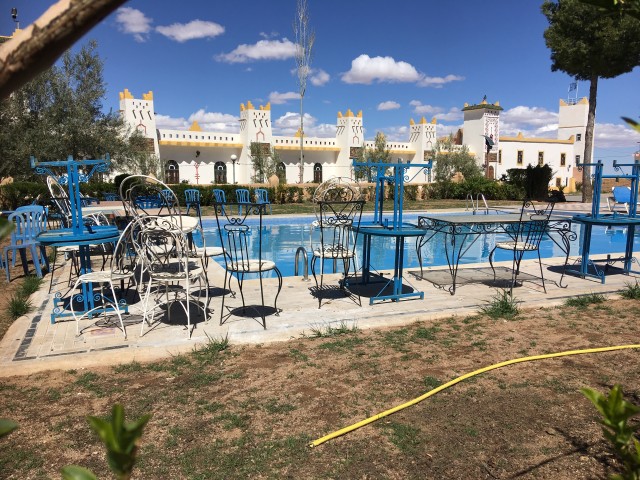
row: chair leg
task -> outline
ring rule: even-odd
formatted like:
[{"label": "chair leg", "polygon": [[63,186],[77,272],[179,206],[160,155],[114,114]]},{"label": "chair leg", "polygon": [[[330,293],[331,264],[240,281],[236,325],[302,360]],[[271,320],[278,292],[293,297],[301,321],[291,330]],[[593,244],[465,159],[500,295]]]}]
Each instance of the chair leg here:
[{"label": "chair leg", "polygon": [[538,249],[537,251],[539,262],[541,276],[543,289],[545,294],[547,293],[546,290],[545,282],[543,273],[543,269],[541,261],[540,251]]},{"label": "chair leg", "polygon": [[118,317],[120,322],[120,325],[124,335],[124,338],[127,339],[127,335],[126,331],[120,311],[119,304],[116,296],[114,287],[112,282],[110,281],[109,283],[112,295],[113,295],[113,306]]},{"label": "chair leg", "polygon": [[262,323],[263,329],[267,330],[266,329],[266,318],[264,312],[265,305],[264,302],[264,293],[262,271],[260,271],[259,274],[260,289],[261,295],[261,300],[262,308],[260,312],[260,315],[262,319]]}]

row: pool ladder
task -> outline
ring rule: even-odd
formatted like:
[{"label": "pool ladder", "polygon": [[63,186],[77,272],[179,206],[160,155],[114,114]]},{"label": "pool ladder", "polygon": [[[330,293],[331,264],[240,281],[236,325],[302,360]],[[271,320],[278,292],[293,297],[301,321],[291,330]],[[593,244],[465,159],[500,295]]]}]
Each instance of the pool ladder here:
[{"label": "pool ladder", "polygon": [[474,201],[473,194],[469,193],[466,198],[466,206],[465,210],[468,212],[470,203],[474,216],[480,208],[480,201],[482,201],[484,208],[484,213],[487,214],[489,213],[489,208],[485,198],[484,194],[480,193],[477,194]]},{"label": "pool ladder", "polygon": [[299,260],[301,254],[304,263],[303,272],[303,281],[309,281],[308,270],[308,257],[307,252],[305,248],[301,246],[297,250],[295,255],[294,272],[294,276],[298,276],[299,272]]}]

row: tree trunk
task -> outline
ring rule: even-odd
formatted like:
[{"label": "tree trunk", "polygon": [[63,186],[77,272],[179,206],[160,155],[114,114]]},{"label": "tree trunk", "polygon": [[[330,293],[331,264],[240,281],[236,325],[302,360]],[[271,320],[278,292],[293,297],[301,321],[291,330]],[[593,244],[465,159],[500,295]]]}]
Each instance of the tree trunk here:
[{"label": "tree trunk", "polygon": [[41,17],[0,47],[0,99],[8,96],[11,92],[25,84],[39,73],[50,67],[62,54],[87,32],[114,10],[127,0],[59,0],[56,4],[52,5]]},{"label": "tree trunk", "polygon": [[[583,156],[583,163],[588,164],[593,163],[592,156],[595,119],[598,82],[598,75],[592,75],[590,82],[588,118],[585,135],[585,148]],[[582,202],[592,202],[593,188],[591,182],[591,177],[592,167],[584,167],[582,177]]]},{"label": "tree trunk", "polygon": [[301,92],[300,101],[300,154],[299,177],[299,182],[300,184],[304,183],[304,160],[303,147],[304,135],[303,112],[303,104],[304,92]]}]

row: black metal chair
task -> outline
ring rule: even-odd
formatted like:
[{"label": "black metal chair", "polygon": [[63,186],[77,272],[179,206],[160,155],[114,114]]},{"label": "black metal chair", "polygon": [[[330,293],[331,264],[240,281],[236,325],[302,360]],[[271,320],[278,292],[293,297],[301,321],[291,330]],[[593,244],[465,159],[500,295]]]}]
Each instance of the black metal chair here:
[{"label": "black metal chair", "polygon": [[547,230],[549,222],[555,203],[551,202],[543,208],[536,207],[533,202],[526,199],[523,203],[520,214],[520,221],[507,227],[507,234],[511,238],[507,241],[497,243],[490,253],[489,258],[490,265],[492,269],[495,282],[496,276],[496,272],[493,263],[493,257],[496,250],[499,249],[513,252],[512,275],[510,289],[512,295],[520,270],[520,265],[526,252],[537,252],[540,269],[543,290],[546,294],[546,290],[540,253],[540,243]]},{"label": "black metal chair", "polygon": [[[353,201],[321,201],[317,203],[318,211],[317,227],[319,231],[319,243],[312,244],[312,252],[311,269],[316,284],[315,288],[311,287],[311,292],[318,300],[320,309],[323,298],[331,298],[338,289],[341,296],[347,296],[353,299],[358,298],[356,303],[360,304],[360,297],[352,294],[346,286],[346,280],[356,256],[355,252],[358,233],[357,227],[360,223],[364,203],[363,199]],[[343,277],[340,281],[337,289],[333,286],[329,289],[324,283],[324,264],[327,259],[335,263],[341,261],[343,265]],[[320,260],[320,279],[319,283],[316,273],[316,264]]]},{"label": "black metal chair", "polygon": [[[283,285],[282,275],[274,261],[267,259],[262,247],[263,237],[263,217],[266,208],[265,204],[246,203],[240,204],[228,204],[214,203],[217,225],[225,263],[225,288],[222,300],[220,325],[224,324],[231,315],[237,315],[246,316],[250,310],[254,312],[260,317],[259,321],[266,330],[266,315],[273,313],[278,317],[280,310],[277,306],[277,300]],[[245,276],[249,274],[254,274],[259,278],[261,301],[261,305],[247,305],[243,291]],[[227,276],[235,276],[237,280],[243,307],[232,308],[228,306],[225,314],[225,301],[227,293]],[[273,308],[265,306],[263,275],[273,271],[279,280]],[[235,214],[239,208],[243,209],[244,213]]]}]

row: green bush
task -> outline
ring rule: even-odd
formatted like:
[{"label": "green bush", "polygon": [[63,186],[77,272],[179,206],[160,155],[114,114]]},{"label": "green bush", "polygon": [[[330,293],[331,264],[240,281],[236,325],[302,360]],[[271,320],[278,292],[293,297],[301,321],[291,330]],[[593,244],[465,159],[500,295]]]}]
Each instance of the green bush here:
[{"label": "green bush", "polygon": [[40,199],[39,203],[46,203],[49,197],[48,187],[43,183],[37,182],[14,182],[9,184],[0,186],[0,205],[3,210],[14,210],[21,206],[31,204],[40,195]]}]

